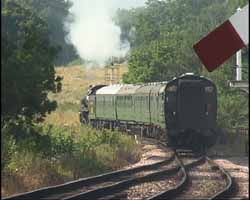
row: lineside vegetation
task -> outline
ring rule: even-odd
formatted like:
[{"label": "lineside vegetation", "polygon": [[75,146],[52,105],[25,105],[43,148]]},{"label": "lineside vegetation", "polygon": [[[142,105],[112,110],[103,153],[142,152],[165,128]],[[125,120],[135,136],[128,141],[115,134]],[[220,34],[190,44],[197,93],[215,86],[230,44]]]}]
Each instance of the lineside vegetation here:
[{"label": "lineside vegetation", "polygon": [[[81,77],[76,77],[68,84],[63,82],[63,77],[70,72],[56,74],[54,65],[71,61],[74,57],[58,60],[58,58],[66,58],[62,55],[70,55],[70,47],[59,41],[66,37],[62,27],[63,17],[54,18],[51,12],[56,8],[62,11],[65,1],[61,0],[50,1],[30,0],[3,0],[1,3],[2,7],[1,52],[1,109],[1,170],[2,184],[1,191],[3,196],[26,191],[45,186],[58,184],[67,181],[119,168],[131,162],[138,160],[140,152],[133,138],[115,131],[97,131],[87,127],[81,127],[78,121],[78,112],[79,101],[89,84],[86,74]],[[77,78],[87,79],[82,85],[77,85]],[[57,117],[57,121],[53,120],[53,114]],[[54,36],[59,40],[53,40]],[[57,30],[52,29],[57,26]],[[65,9],[69,8],[67,4]]]},{"label": "lineside vegetation", "polygon": [[44,122],[37,124],[30,124],[25,122],[21,125],[15,122],[5,122],[2,128],[1,140],[2,144],[2,160],[1,164],[2,170],[2,193],[4,196],[20,192],[28,191],[33,189],[50,185],[60,184],[64,182],[105,172],[123,167],[138,160],[141,154],[139,146],[131,136],[115,131],[106,130],[102,131],[98,131],[86,126],[80,125],[78,115],[80,100],[87,90],[88,81],[85,77],[90,76],[97,82],[103,80],[102,73],[102,69],[88,70],[82,66],[75,66],[73,67],[62,67],[56,68],[56,74],[63,77],[62,84],[62,91],[59,93],[49,93],[49,99],[57,102],[57,109],[53,112],[46,116]]}]

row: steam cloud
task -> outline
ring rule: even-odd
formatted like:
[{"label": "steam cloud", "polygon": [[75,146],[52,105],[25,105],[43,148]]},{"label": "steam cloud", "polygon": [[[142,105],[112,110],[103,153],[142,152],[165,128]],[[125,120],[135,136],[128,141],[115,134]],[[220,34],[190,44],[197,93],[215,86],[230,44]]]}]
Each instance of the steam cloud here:
[{"label": "steam cloud", "polygon": [[129,49],[129,44],[122,44],[120,40],[120,36],[121,32],[120,28],[113,23],[112,18],[115,11],[114,0],[72,0],[73,6],[71,7],[70,12],[73,16],[74,20],[72,23],[66,25],[69,30],[69,34],[67,39],[75,46],[79,55],[82,59],[87,60],[94,61],[101,65],[103,65],[107,60],[113,56],[116,57],[120,57],[124,56]]}]

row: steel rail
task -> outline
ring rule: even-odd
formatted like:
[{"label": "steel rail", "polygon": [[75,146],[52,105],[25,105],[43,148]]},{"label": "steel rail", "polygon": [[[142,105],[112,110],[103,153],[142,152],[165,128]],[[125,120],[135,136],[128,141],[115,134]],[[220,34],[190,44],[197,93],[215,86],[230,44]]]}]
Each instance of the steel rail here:
[{"label": "steel rail", "polygon": [[107,196],[115,193],[120,192],[125,189],[126,189],[131,186],[134,185],[144,182],[153,180],[154,179],[161,178],[163,174],[164,175],[171,175],[176,173],[181,170],[181,167],[179,166],[163,170],[156,172],[140,177],[133,178],[108,186],[103,187],[101,188],[95,189],[91,191],[78,194],[74,195],[70,197],[65,198],[62,200],[74,200],[91,199],[95,199]]},{"label": "steel rail", "polygon": [[[206,162],[207,162],[213,167],[211,167],[213,171],[219,171],[222,176],[226,181],[227,185],[220,191],[210,197],[209,197],[206,199],[212,200],[223,199],[227,199],[232,192],[233,187],[235,183],[233,181],[229,173],[218,165],[212,160],[208,157],[206,156],[204,156],[200,158],[195,162],[192,162],[191,165],[185,165],[185,169],[189,170],[194,167],[200,164],[202,164]],[[183,185],[185,186],[180,185],[180,187],[176,186],[176,187],[166,191],[161,194],[160,194],[148,199],[148,200],[163,199],[171,199],[175,197],[176,197],[176,195],[181,193],[181,192],[187,184],[187,183]],[[189,181],[189,177],[187,177],[187,181]]]},{"label": "steel rail", "polygon": [[31,191],[3,198],[3,200],[7,200],[28,199],[32,199],[49,198],[50,196],[57,195],[65,193],[73,192],[80,189],[85,186],[89,186],[105,182],[106,181],[111,181],[112,178],[117,178],[119,177],[132,175],[141,171],[151,170],[161,166],[164,165],[168,164],[174,160],[175,156],[173,153],[168,159],[155,163],[147,165],[136,167],[135,168],[119,170],[91,177],[79,179],[80,180],[73,181],[58,185],[54,186],[46,187]]},{"label": "steel rail", "polygon": [[[191,152],[177,152],[175,151],[168,159],[152,164],[141,166],[135,168],[119,170],[91,177],[81,179],[50,187],[41,188],[36,190],[3,198],[3,200],[16,199],[62,199],[66,200],[89,199],[94,199],[117,193],[129,188],[131,186],[142,183],[147,181],[156,180],[163,175],[172,175],[178,172],[181,172],[182,178],[175,187],[162,192],[148,198],[148,200],[163,199],[171,199],[181,192],[186,187],[189,182],[189,177],[186,171],[194,167],[207,161],[208,163],[212,165],[212,170],[219,170],[222,176],[226,181],[227,185],[224,189],[218,192],[208,200],[222,199],[230,195],[235,184],[229,173],[222,168],[207,156],[194,154]],[[172,162],[175,158],[178,165],[169,169],[163,169],[143,176],[135,177],[136,173],[159,168]],[[183,156],[187,158],[190,156],[192,157],[199,156],[196,160],[188,164],[183,164],[183,161],[179,158]],[[85,190],[83,193],[80,189],[93,186],[97,188]],[[166,147],[166,144],[154,139],[159,144]],[[109,182],[110,185],[102,186],[105,182]],[[100,186],[96,186],[98,183]]]},{"label": "steel rail", "polygon": [[[183,171],[184,175],[181,181],[176,186],[172,188],[155,195],[147,199],[148,200],[166,199],[170,199],[177,195],[179,192],[180,194],[182,190],[185,189],[189,181],[189,177],[186,171],[187,170],[192,168],[205,162],[205,158],[204,156],[200,156],[197,160],[192,162],[188,164],[183,164],[182,160],[180,159],[178,159],[178,162],[180,162],[182,171]],[[179,154],[177,157],[179,156],[180,158]]]},{"label": "steel rail", "polygon": [[[193,167],[201,162],[204,162],[204,157],[202,157],[195,161],[191,163],[184,165],[181,160],[180,161],[177,156],[177,161],[179,166],[169,169],[163,170],[153,173],[141,177],[131,178],[133,179],[123,181],[119,183],[117,183],[113,185],[100,188],[87,192],[85,192],[71,196],[71,197],[64,198],[64,200],[70,200],[91,199],[96,199],[107,196],[112,195],[120,192],[127,189],[132,186],[138,184],[148,181],[154,180],[160,178],[164,175],[172,175],[178,173],[176,172],[181,172],[183,175],[182,179],[176,188],[183,188],[187,182],[188,177],[185,169],[187,168],[188,169]],[[152,199],[166,198],[165,193],[160,193],[160,195],[155,195]],[[168,192],[170,196],[175,194],[175,191],[177,191],[180,189],[172,189],[172,190]]]},{"label": "steel rail", "polygon": [[226,181],[226,185],[227,184],[224,188],[224,189],[220,191],[215,194],[210,198],[208,199],[211,200],[222,199],[226,199],[226,197],[232,193],[233,189],[235,183],[233,181],[231,176],[225,169],[221,167],[208,157],[206,157],[206,160],[214,167],[211,167],[215,170],[219,170],[222,176]]}]

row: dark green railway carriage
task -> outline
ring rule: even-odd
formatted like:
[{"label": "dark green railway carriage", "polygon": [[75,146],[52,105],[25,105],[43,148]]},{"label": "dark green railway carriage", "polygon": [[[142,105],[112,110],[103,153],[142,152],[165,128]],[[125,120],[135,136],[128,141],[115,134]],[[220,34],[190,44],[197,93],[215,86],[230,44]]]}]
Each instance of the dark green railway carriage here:
[{"label": "dark green railway carriage", "polygon": [[94,111],[90,117],[90,119],[94,119],[105,120],[113,121],[117,120],[117,107],[116,102],[117,98],[116,94],[122,87],[122,85],[110,85],[112,86],[107,86],[103,87],[98,90],[97,91],[95,95],[94,94],[92,99],[91,97],[91,104],[94,108],[91,109]]},{"label": "dark green railway carriage", "polygon": [[150,103],[150,112],[151,120],[150,118],[151,123],[164,129],[166,128],[166,124],[165,107],[166,104],[165,101],[166,92],[165,91],[166,87],[166,83],[162,83],[157,85],[156,85],[151,89],[149,97]]},{"label": "dark green railway carriage", "polygon": [[96,92],[96,94],[89,98],[89,111],[90,109],[89,118],[91,120],[96,120],[121,121],[131,123],[149,124],[148,125],[154,124],[164,129],[166,128],[165,117],[165,92],[166,84],[160,83],[152,85],[117,85],[107,86],[100,89]]},{"label": "dark green railway carriage", "polygon": [[105,86],[97,90],[96,93],[89,95],[89,114],[88,119],[93,126],[111,127],[115,126],[120,127],[125,124],[126,129],[131,125],[139,126],[148,132],[162,133],[175,143],[182,144],[186,143],[191,145],[200,143],[202,144],[206,143],[210,147],[214,142],[216,134],[217,96],[216,86],[209,80],[203,77],[197,76],[190,74],[186,74],[167,82],[163,82],[140,85],[117,85]]},{"label": "dark green railway carriage", "polygon": [[137,121],[138,116],[137,118],[138,112],[137,114],[136,109],[135,102],[136,104],[135,94],[137,89],[141,87],[142,86],[134,85],[123,85],[120,89],[116,94],[116,102],[117,116],[117,120],[124,121],[129,121],[133,122]]},{"label": "dark green railway carriage", "polygon": [[150,92],[153,88],[153,86],[149,85],[142,85],[141,87],[136,90],[135,99],[135,103],[134,103],[136,115],[136,119],[137,121],[142,123],[142,122],[150,124],[151,122],[151,117],[150,100]]}]

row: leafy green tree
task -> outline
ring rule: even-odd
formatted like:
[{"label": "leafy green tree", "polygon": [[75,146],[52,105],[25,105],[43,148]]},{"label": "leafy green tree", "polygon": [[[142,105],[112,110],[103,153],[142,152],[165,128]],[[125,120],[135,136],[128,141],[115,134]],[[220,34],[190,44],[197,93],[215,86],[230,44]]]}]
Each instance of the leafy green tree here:
[{"label": "leafy green tree", "polygon": [[74,60],[78,58],[75,47],[67,40],[68,31],[65,24],[74,18],[70,16],[69,10],[72,5],[72,2],[67,0],[52,0],[54,1],[48,0],[18,0],[17,2],[25,7],[27,7],[34,11],[41,18],[48,24],[49,35],[50,43],[54,46],[60,47],[60,51],[58,53],[56,58],[53,63],[57,66],[61,65],[65,65]]},{"label": "leafy green tree", "polygon": [[[202,64],[193,50],[192,45],[233,14],[236,10],[236,5],[244,5],[244,1],[235,0],[231,1],[222,0],[186,0],[172,1],[166,0],[164,1],[154,0],[147,1],[146,6],[137,11],[135,10],[120,11],[118,16],[121,28],[124,33],[129,40],[131,44],[132,49],[130,53],[129,64],[129,73],[123,77],[125,82],[137,82],[161,80],[163,79],[167,80],[172,76],[177,76],[183,73],[192,71],[192,72],[200,74],[204,68]],[[128,37],[128,33],[133,28],[133,37]],[[148,71],[150,71],[146,77],[142,79],[142,75]],[[145,61],[145,54],[149,56]],[[134,18],[131,20],[131,15]],[[153,54],[157,56],[152,56]]]},{"label": "leafy green tree", "polygon": [[[203,75],[211,79],[216,83],[218,90],[219,113],[218,118],[219,124],[224,127],[229,127],[244,126],[248,124],[248,120],[242,120],[242,118],[248,119],[248,100],[245,95],[230,88],[228,84],[228,80],[235,80],[235,56],[226,61],[220,68],[209,74],[193,50],[193,45],[217,26],[222,23],[235,13],[237,8],[245,6],[249,1],[243,0],[180,0],[176,1],[166,0],[162,1],[156,0],[148,0],[146,6],[134,12],[132,21],[126,23],[121,20],[123,24],[129,24],[129,27],[133,27],[133,37],[128,38],[132,48],[129,54],[129,69],[128,73],[124,75],[123,80],[126,83],[135,83],[168,80],[187,72],[193,72],[198,75]],[[248,54],[249,50],[248,46],[242,50],[243,59],[243,79],[248,81],[248,76],[249,61]],[[131,19],[129,17],[121,16],[124,21]],[[122,14],[131,15],[131,9]],[[230,121],[230,116],[235,122]],[[129,32],[125,28],[125,33]]]},{"label": "leafy green tree", "polygon": [[56,102],[50,101],[47,97],[48,91],[56,92],[58,88],[58,83],[60,83],[60,77],[55,78],[55,72],[53,62],[58,51],[59,50],[50,44],[48,26],[35,12],[30,9],[25,7],[17,1],[9,0],[3,0],[2,3],[1,23],[2,21],[1,38],[2,43],[1,46],[1,58],[1,100],[2,116],[5,120],[14,119],[21,119],[38,121],[43,119],[48,111],[49,113],[56,108]]}]

